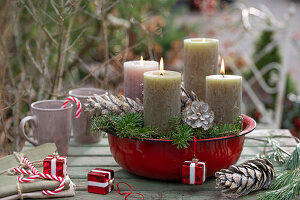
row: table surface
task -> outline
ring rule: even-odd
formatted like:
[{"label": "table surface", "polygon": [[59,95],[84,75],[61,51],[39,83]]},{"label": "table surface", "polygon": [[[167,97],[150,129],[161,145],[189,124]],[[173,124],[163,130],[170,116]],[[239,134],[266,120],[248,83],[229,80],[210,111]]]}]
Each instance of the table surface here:
[{"label": "table surface", "polygon": [[[215,178],[208,178],[205,183],[201,185],[187,185],[176,182],[172,182],[160,181],[148,179],[131,174],[120,167],[115,161],[111,154],[107,136],[104,136],[100,142],[96,144],[86,145],[78,144],[71,137],[68,159],[68,174],[77,187],[75,197],[69,198],[59,198],[62,199],[82,199],[87,200],[96,198],[105,200],[118,199],[124,199],[125,196],[122,196],[118,194],[116,189],[106,195],[102,195],[90,193],[87,192],[87,173],[94,168],[107,168],[115,170],[115,180],[118,182],[125,182],[131,185],[134,191],[141,193],[145,196],[145,199],[163,200],[168,199],[176,200],[183,199],[193,200],[194,199],[223,199],[220,190],[215,188]],[[287,130],[280,130],[260,129],[248,134],[244,146],[241,156],[238,163],[253,158],[263,151],[264,147],[264,143],[250,138],[262,139],[272,135],[291,136],[290,132]],[[290,138],[278,138],[278,140],[282,146],[282,147],[291,152],[295,146],[296,143],[294,139]],[[257,199],[259,193],[264,192],[265,191],[259,191],[238,199]],[[125,186],[120,186],[121,192],[128,192],[128,188]],[[129,199],[141,199],[141,196],[135,195],[131,195]],[[28,143],[26,143],[23,150],[33,147]]]}]

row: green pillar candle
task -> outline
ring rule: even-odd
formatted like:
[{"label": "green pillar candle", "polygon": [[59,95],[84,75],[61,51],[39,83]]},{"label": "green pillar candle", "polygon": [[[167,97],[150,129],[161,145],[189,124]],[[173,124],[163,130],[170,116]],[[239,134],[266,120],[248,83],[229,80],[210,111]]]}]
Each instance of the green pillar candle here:
[{"label": "green pillar candle", "polygon": [[205,88],[206,90],[205,81],[205,76],[217,74],[218,64],[218,45],[219,41],[217,39],[201,38],[192,38],[190,39],[185,39],[184,42],[184,84],[185,88],[189,91],[194,91],[200,99],[205,100]]},{"label": "green pillar candle", "polygon": [[144,124],[145,126],[158,128],[159,131],[166,134],[170,129],[170,118],[174,116],[180,116],[181,108],[181,73],[173,71],[163,71],[158,70],[154,71],[144,72],[144,102],[143,100],[144,108]]},{"label": "green pillar candle", "polygon": [[241,113],[242,91],[242,77],[234,75],[212,75],[206,77],[206,101],[214,112],[214,124],[230,124],[234,123],[236,119]]}]

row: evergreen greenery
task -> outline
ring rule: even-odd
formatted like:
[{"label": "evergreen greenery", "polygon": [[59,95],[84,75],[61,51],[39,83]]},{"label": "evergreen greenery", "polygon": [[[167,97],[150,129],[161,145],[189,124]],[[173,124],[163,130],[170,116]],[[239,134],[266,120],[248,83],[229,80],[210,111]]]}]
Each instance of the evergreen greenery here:
[{"label": "evergreen greenery", "polygon": [[198,139],[202,139],[220,137],[232,135],[236,135],[241,132],[243,119],[241,116],[237,118],[235,124],[226,124],[218,126],[216,125],[205,131],[201,128],[194,129],[190,126],[185,123],[178,117],[173,117],[169,120],[172,122],[171,130],[166,134],[159,132],[156,128],[148,127],[143,127],[143,116],[138,113],[129,113],[123,116],[119,116],[114,114],[109,114],[93,117],[91,124],[91,128],[93,132],[100,131],[110,132],[113,133],[117,133],[119,137],[123,137],[136,138],[141,140],[146,139],[166,139],[173,140],[173,144],[178,146],[176,148],[185,148],[189,145],[188,141],[192,140],[194,136]]},{"label": "evergreen greenery", "polygon": [[283,173],[275,179],[270,188],[267,192],[260,196],[259,200],[267,200],[271,199],[274,200],[293,200],[296,196],[300,194],[300,156],[300,144],[298,143],[295,149],[292,154],[290,154],[279,146],[275,139],[268,139],[268,143],[272,146],[273,150],[271,154],[266,156],[272,161],[279,163],[279,166],[283,167]]}]

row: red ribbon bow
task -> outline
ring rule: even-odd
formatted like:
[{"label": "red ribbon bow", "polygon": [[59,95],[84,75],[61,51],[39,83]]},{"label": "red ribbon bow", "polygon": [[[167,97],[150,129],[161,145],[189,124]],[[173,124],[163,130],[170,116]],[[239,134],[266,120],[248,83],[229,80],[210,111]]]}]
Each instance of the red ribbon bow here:
[{"label": "red ribbon bow", "polygon": [[[128,183],[124,182],[120,182],[116,184],[117,190],[118,188],[118,193],[121,195],[126,195],[125,198],[125,200],[127,200],[128,197],[132,194],[137,194],[141,196],[142,196],[143,200],[144,200],[144,195],[140,193],[134,193],[132,188]],[[120,191],[119,184],[122,183],[126,185],[130,188],[131,191],[129,192],[125,192],[121,193]]]}]

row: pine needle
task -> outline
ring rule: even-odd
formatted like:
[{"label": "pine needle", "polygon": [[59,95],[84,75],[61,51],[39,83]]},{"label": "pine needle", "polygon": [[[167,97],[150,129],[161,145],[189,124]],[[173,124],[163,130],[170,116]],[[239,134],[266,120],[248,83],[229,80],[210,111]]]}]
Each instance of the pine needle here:
[{"label": "pine needle", "polygon": [[289,157],[284,165],[284,167],[288,170],[293,170],[299,167],[300,163],[300,144],[298,143],[296,148],[293,152],[291,156]]},{"label": "pine needle", "polygon": [[272,184],[270,188],[272,190],[277,190],[287,185],[293,181],[297,175],[298,171],[286,171],[285,173],[278,177],[276,179]]},{"label": "pine needle", "polygon": [[277,200],[290,200],[295,198],[295,196],[300,194],[300,176],[299,172],[300,160],[300,144],[298,143],[295,149],[292,154],[290,154],[280,147],[277,141],[273,139],[269,138],[268,143],[273,147],[273,152],[271,157],[275,158],[274,160],[278,162],[283,166],[286,171],[281,175],[274,181],[270,187],[270,191],[267,192],[260,196],[259,200],[270,200],[268,199]]},{"label": "pine needle", "polygon": [[285,150],[280,146],[279,142],[271,137],[268,137],[267,142],[268,140],[268,144],[270,144],[273,149],[273,152],[270,154],[266,155],[266,158],[270,160],[270,161],[274,161],[280,164],[280,165],[284,165],[284,164],[290,156],[291,154]]}]

